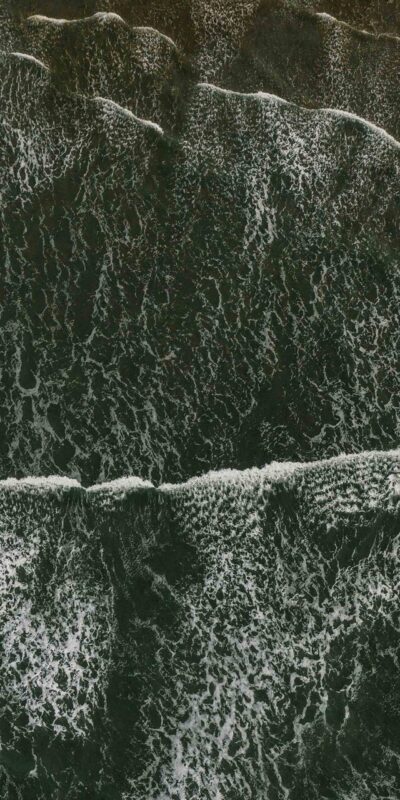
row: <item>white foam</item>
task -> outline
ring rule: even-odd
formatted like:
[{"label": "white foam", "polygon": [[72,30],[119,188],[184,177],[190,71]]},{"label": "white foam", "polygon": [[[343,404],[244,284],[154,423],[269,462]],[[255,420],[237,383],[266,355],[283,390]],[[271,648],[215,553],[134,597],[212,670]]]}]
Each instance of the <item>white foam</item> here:
[{"label": "white foam", "polygon": [[207,82],[198,82],[197,87],[204,89],[209,89],[218,93],[228,95],[248,98],[263,99],[275,102],[283,105],[294,106],[294,104],[281,97],[274,94],[261,91],[253,92],[242,92],[235,90],[229,89]]},{"label": "white foam", "polygon": [[246,98],[260,99],[274,102],[280,105],[298,109],[307,114],[323,114],[346,118],[363,125],[379,136],[385,139],[398,149],[400,148],[400,142],[396,139],[383,128],[356,114],[341,109],[331,108],[310,108],[298,105],[276,95],[260,91],[256,92],[241,92],[217,86],[213,84],[205,82],[197,83],[198,88],[206,88],[221,94],[231,95]]},{"label": "white foam", "polygon": [[25,20],[31,23],[48,24],[59,27],[90,23],[101,21],[102,22],[113,21],[123,25],[126,28],[130,28],[133,33],[151,35],[165,42],[176,51],[178,51],[177,45],[170,37],[153,27],[149,26],[130,26],[119,14],[112,12],[97,12],[92,15],[84,17],[70,19],[49,17],[49,16],[38,14],[31,15]]},{"label": "white foam", "polygon": [[122,24],[126,25],[125,20],[118,14],[114,12],[102,12],[100,11],[93,14],[92,17],[88,17],[85,19],[91,19],[91,18],[103,21],[117,21]]},{"label": "white foam", "polygon": [[338,22],[338,20],[328,13],[326,12],[316,12],[315,15],[316,17],[320,17],[320,18],[335,22]]},{"label": "white foam", "polygon": [[107,492],[117,492],[115,493],[133,491],[145,488],[154,488],[154,485],[150,481],[142,479],[137,476],[128,476],[110,481],[92,485],[85,490],[90,493]]},{"label": "white foam", "polygon": [[392,40],[400,42],[400,38],[394,34],[390,33],[374,33],[373,31],[369,31],[365,29],[360,29],[343,20],[341,20],[326,12],[316,12],[312,15],[328,22],[348,29],[352,32],[374,39],[381,39]]},{"label": "white foam", "polygon": [[40,14],[30,15],[27,19],[28,22],[41,23],[49,24],[62,27],[63,26],[74,25],[82,23],[101,21],[105,22],[113,20],[123,24],[125,26],[127,24],[120,15],[113,12],[97,12],[92,15],[86,17],[69,19],[61,18],[56,18]]},{"label": "white foam", "polygon": [[173,47],[173,49],[178,50],[176,43],[168,36],[165,34],[150,26],[135,26],[131,29],[136,33],[148,33],[154,35],[158,38],[163,40]]},{"label": "white foam", "polygon": [[400,468],[400,448],[387,451],[366,451],[350,454],[342,454],[325,459],[304,462],[274,461],[262,467],[242,470],[232,469],[213,470],[200,476],[195,476],[183,482],[177,483],[164,483],[160,485],[159,492],[169,492],[207,483],[211,484],[222,483],[248,483],[258,479],[262,476],[272,481],[280,480],[300,471],[319,469],[329,467],[341,466],[355,462],[367,461],[387,457],[399,462]]},{"label": "white foam", "polygon": [[191,477],[186,481],[175,483],[166,482],[159,486],[159,491],[164,492],[168,492],[205,483],[235,482],[243,480],[244,476],[254,473],[258,474],[260,472],[257,468],[246,470],[241,470],[226,468],[227,469],[216,470],[212,470],[202,475]]},{"label": "white foam", "polygon": [[397,140],[383,128],[373,123],[368,120],[353,113],[339,109],[333,108],[323,108],[319,110],[323,113],[329,114],[334,116],[346,118],[360,123],[374,132],[388,140],[394,146],[399,149],[400,147],[400,142]]},{"label": "white foam", "polygon": [[12,51],[9,55],[18,59],[30,62],[34,64],[44,70],[49,71],[49,68],[40,60],[33,56],[29,54],[17,52],[18,51]]},{"label": "white foam", "polygon": [[18,489],[33,488],[41,490],[46,490],[78,488],[81,489],[83,488],[77,480],[63,476],[51,475],[50,476],[44,477],[29,476],[21,479],[13,478],[8,478],[0,481],[0,488],[9,489]]},{"label": "white foam", "polygon": [[400,481],[396,481],[392,483],[392,487],[393,495],[396,497],[400,497]]},{"label": "white foam", "polygon": [[146,120],[135,115],[128,109],[122,106],[110,99],[98,96],[93,98],[93,102],[97,103],[113,110],[118,114],[127,117],[136,123],[153,129],[163,136],[165,131],[156,123],[150,120]]},{"label": "white foam", "polygon": [[229,468],[213,470],[198,476],[194,476],[185,481],[174,483],[166,482],[157,487],[150,481],[134,475],[94,484],[86,488],[82,486],[78,480],[64,476],[55,475],[45,476],[30,476],[19,479],[11,477],[0,481],[0,489],[20,488],[29,487],[42,489],[71,488],[78,488],[85,492],[93,493],[100,492],[125,492],[145,488],[156,489],[161,492],[169,492],[206,483],[210,484],[227,483],[249,483],[259,480],[261,475],[272,481],[280,480],[293,474],[298,471],[314,470],[328,467],[342,466],[356,462],[370,461],[386,458],[394,461],[392,473],[395,485],[399,484],[398,494],[400,491],[400,448],[385,451],[377,450],[348,454],[342,454],[328,458],[312,461],[274,461],[262,467],[257,467],[240,470]]},{"label": "white foam", "polygon": [[400,448],[395,448],[397,449],[382,450],[361,451],[357,453],[344,453],[324,459],[298,462],[271,462],[271,466],[277,464],[283,465],[286,463],[290,464],[297,468],[321,467],[338,464],[338,465],[354,461],[388,457],[398,459],[400,459]]}]

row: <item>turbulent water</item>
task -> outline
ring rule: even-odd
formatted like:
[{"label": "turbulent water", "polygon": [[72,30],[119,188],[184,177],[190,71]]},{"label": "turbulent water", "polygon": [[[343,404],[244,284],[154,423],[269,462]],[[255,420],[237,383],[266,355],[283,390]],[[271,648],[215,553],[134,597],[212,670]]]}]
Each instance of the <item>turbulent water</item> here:
[{"label": "turbulent water", "polygon": [[5,481],[1,487],[2,563],[1,796],[31,798],[227,798],[397,798],[400,753],[398,730],[398,635],[400,454],[394,451],[345,457],[310,464],[286,463],[259,469],[218,472],[180,484],[164,484],[158,489],[133,478],[84,489],[70,481]]},{"label": "turbulent water", "polygon": [[[243,69],[243,53],[221,68],[230,91],[203,80],[197,60],[179,53],[173,42],[155,30],[132,27],[110,12],[70,23],[35,16],[7,26],[12,40],[1,58],[4,159],[1,206],[3,236],[1,286],[2,381],[0,387],[1,469],[4,476],[64,472],[88,483],[133,473],[157,480],[181,480],[212,468],[256,466],[276,458],[315,458],[371,448],[395,447],[399,436],[398,372],[399,330],[398,214],[400,149],[396,139],[398,40],[364,35],[362,54],[355,55],[350,27],[314,16],[310,23],[332,71],[324,69],[319,84],[312,77],[323,62],[303,44],[310,91],[297,58],[295,80],[286,69],[283,79],[294,86],[286,95],[298,105],[267,92],[284,89],[267,76],[283,66],[264,56],[264,70]],[[360,72],[347,81],[346,48],[358,59]],[[292,39],[298,26],[292,12],[282,17]],[[261,61],[257,36],[251,51],[255,62]],[[321,103],[341,110],[310,108]],[[386,95],[379,90],[386,73]]]},{"label": "turbulent water", "polygon": [[399,221],[400,201],[400,7],[397,0],[104,0],[21,0],[0,2],[0,799],[9,800],[398,800],[400,796],[400,684],[399,680],[400,320]]}]

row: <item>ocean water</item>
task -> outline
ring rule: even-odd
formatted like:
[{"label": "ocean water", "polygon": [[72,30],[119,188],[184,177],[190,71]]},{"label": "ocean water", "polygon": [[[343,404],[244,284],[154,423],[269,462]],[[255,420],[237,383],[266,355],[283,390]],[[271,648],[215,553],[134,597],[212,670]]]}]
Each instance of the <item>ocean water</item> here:
[{"label": "ocean water", "polygon": [[220,471],[179,484],[162,484],[158,489],[135,478],[83,489],[79,484],[54,479],[6,481],[0,486],[2,549],[1,797],[8,798],[233,798],[301,798],[396,797],[398,786],[398,628],[400,455],[396,451],[368,453],[311,463],[276,463],[262,469]]},{"label": "ocean water", "polygon": [[271,0],[90,0],[0,2],[0,800],[397,800],[400,796],[399,574],[400,424],[400,282],[399,259],[400,133],[399,110],[400,6],[395,2]]},{"label": "ocean water", "polygon": [[109,97],[89,96],[58,90],[45,63],[17,52],[2,55],[3,135],[6,156],[2,194],[2,322],[3,380],[0,387],[1,471],[3,475],[66,473],[87,483],[133,473],[155,480],[181,480],[212,468],[257,466],[276,458],[313,458],[396,445],[399,427],[398,390],[399,279],[396,249],[400,152],[397,141],[383,129],[346,111],[302,108],[268,93],[241,94],[200,81],[180,90],[184,103],[172,126],[144,119]]}]

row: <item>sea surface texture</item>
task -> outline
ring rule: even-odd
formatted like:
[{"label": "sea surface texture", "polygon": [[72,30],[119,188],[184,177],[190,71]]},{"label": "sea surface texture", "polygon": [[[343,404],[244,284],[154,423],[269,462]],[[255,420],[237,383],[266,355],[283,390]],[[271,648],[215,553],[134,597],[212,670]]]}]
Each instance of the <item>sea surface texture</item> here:
[{"label": "sea surface texture", "polygon": [[400,800],[400,236],[400,1],[393,0],[0,0],[0,800]]},{"label": "sea surface texture", "polygon": [[162,484],[158,489],[136,478],[82,488],[79,484],[54,478],[4,481],[0,486],[2,582],[1,763],[1,798],[144,798],[148,800],[202,798],[291,798],[396,798],[399,785],[399,679],[398,672],[400,451],[367,453],[311,463],[275,463],[262,469],[219,471],[179,484]]}]

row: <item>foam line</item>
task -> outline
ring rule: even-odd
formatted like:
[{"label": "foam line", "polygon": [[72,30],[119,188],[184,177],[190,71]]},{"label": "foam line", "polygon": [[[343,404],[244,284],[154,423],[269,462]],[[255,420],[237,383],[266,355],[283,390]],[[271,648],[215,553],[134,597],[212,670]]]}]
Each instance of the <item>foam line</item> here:
[{"label": "foam line", "polygon": [[217,86],[206,82],[196,84],[200,88],[206,88],[221,94],[232,95],[246,98],[263,99],[261,100],[271,101],[297,109],[301,110],[305,113],[328,115],[345,118],[363,125],[380,137],[384,138],[394,146],[400,149],[400,142],[396,139],[383,128],[356,114],[339,109],[333,108],[310,108],[298,105],[276,95],[263,92],[251,92],[245,93]]},{"label": "foam line", "polygon": [[299,462],[275,461],[260,468],[256,467],[242,470],[230,469],[213,470],[198,476],[192,477],[185,481],[174,483],[165,482],[157,487],[150,481],[134,475],[94,484],[88,487],[83,487],[81,483],[76,479],[55,475],[35,477],[31,476],[19,479],[11,477],[0,481],[0,489],[20,489],[29,488],[66,490],[71,488],[80,489],[84,492],[90,493],[134,491],[138,489],[156,489],[161,492],[168,492],[207,483],[225,483],[246,482],[258,479],[261,475],[272,481],[281,480],[292,475],[297,472],[311,471],[325,468],[345,466],[355,462],[372,461],[386,458],[394,463],[390,474],[399,478],[399,494],[400,492],[400,448],[386,451],[374,450],[351,454],[343,454],[320,460]]},{"label": "foam line", "polygon": [[160,135],[164,135],[163,129],[156,123],[152,121],[141,118],[132,113],[130,110],[120,105],[114,101],[108,98],[97,96],[92,99],[92,102],[99,103],[97,104],[108,106],[119,114],[124,116],[139,124],[153,129],[157,131]]},{"label": "foam line", "polygon": [[329,22],[336,24],[336,25],[347,29],[356,34],[376,40],[383,39],[400,43],[400,37],[391,33],[376,33],[363,29],[358,28],[343,20],[337,18],[326,12],[315,12],[310,15]]},{"label": "foam line", "polygon": [[36,489],[41,491],[54,490],[82,489],[83,488],[77,480],[63,476],[53,475],[47,476],[49,477],[39,476],[40,477],[30,476],[21,479],[13,478],[8,478],[0,481],[0,489],[22,490],[27,489]]},{"label": "foam line", "polygon": [[150,26],[133,26],[132,29],[135,33],[150,33],[157,36],[158,38],[162,39],[169,44],[176,50],[179,50],[176,44],[170,37],[154,28]]},{"label": "foam line", "polygon": [[31,15],[25,21],[30,23],[49,24],[59,27],[91,23],[113,21],[123,25],[125,28],[129,28],[133,33],[142,34],[149,34],[153,35],[169,44],[174,50],[178,50],[176,43],[167,35],[150,26],[130,26],[119,14],[112,12],[97,12],[92,15],[84,17],[71,19],[57,18],[39,14]]},{"label": "foam line", "polygon": [[44,70],[48,72],[50,71],[48,67],[40,60],[34,56],[26,53],[22,53],[15,51],[8,53],[9,56],[32,63]]},{"label": "foam line", "polygon": [[110,21],[112,20],[127,26],[127,24],[120,15],[113,12],[97,12],[92,15],[80,18],[67,19],[61,18],[57,18],[39,14],[31,15],[25,19],[27,22],[52,24],[59,27],[84,23],[100,21]]},{"label": "foam line", "polygon": [[340,467],[354,462],[371,461],[381,458],[386,458],[394,460],[394,467],[393,474],[399,474],[400,482],[400,448],[387,451],[368,451],[352,454],[343,454],[322,460],[299,462],[273,462],[261,468],[252,468],[244,470],[226,469],[211,471],[200,476],[194,477],[180,483],[165,483],[160,485],[159,490],[164,493],[187,487],[208,483],[219,483],[226,482],[230,483],[256,480],[261,475],[272,481],[281,480],[292,475],[297,472],[309,471],[332,467]]},{"label": "foam line", "polygon": [[85,490],[89,493],[116,492],[117,493],[121,492],[134,491],[141,489],[150,489],[155,488],[151,481],[144,480],[137,476],[127,476],[129,477],[124,477],[114,480],[92,485]]}]

